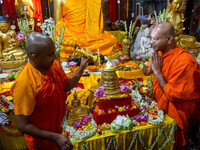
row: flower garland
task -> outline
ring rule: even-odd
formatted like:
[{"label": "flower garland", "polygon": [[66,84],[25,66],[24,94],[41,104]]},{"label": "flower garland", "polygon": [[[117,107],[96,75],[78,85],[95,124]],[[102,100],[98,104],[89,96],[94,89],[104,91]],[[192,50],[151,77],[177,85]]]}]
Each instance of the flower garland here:
[{"label": "flower garland", "polygon": [[3,109],[7,109],[6,108],[10,110],[13,110],[14,108],[14,107],[13,103],[6,98],[6,96],[2,95],[0,97],[0,105]]},{"label": "flower garland", "polygon": [[[150,124],[157,125],[161,123],[162,121],[163,123],[164,117],[164,112],[160,109],[157,107],[156,106],[158,104],[154,101],[153,101],[150,103],[149,103],[145,100],[149,98],[147,97],[146,96],[144,101],[138,90],[132,90],[132,93],[130,94],[132,97],[132,98],[134,101],[142,111],[143,113],[140,115],[147,114],[148,116],[148,120]],[[155,107],[157,113],[155,118],[155,114],[156,113],[152,114],[144,111],[148,109],[154,109],[154,107]],[[148,111],[150,112],[152,110]]]},{"label": "flower garland", "polygon": [[0,110],[0,126],[1,124],[4,125],[9,124],[10,120],[9,120],[7,115]]},{"label": "flower garland", "polygon": [[63,120],[62,125],[61,125],[63,130],[70,133],[71,136],[76,139],[80,140],[86,137],[90,136],[95,133],[96,133],[97,128],[97,124],[95,122],[93,118],[91,118],[91,129],[89,130],[85,129],[87,130],[76,130],[73,126],[69,126],[67,122],[67,117],[65,116]]},{"label": "flower garland", "polygon": [[163,123],[164,117],[164,112],[160,109],[156,107],[155,107],[157,110],[157,119],[155,119],[154,120],[153,115],[149,114],[148,116],[148,120],[150,124],[157,125],[159,125],[162,121]]}]

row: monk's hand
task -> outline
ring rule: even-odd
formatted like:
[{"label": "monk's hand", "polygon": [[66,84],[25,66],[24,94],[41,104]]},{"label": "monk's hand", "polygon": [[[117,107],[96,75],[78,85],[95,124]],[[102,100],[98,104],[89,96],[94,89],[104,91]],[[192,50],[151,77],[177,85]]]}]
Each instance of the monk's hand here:
[{"label": "monk's hand", "polygon": [[62,135],[64,134],[57,134],[55,140],[56,144],[58,145],[61,150],[72,150],[73,148],[73,146],[68,136]]},{"label": "monk's hand", "polygon": [[84,69],[86,68],[91,60],[91,59],[90,55],[89,57],[82,56],[81,59],[80,67]]},{"label": "monk's hand", "polygon": [[152,70],[154,73],[155,74],[162,73],[162,59],[159,55],[157,51],[155,53],[154,51],[150,59],[150,66]]}]

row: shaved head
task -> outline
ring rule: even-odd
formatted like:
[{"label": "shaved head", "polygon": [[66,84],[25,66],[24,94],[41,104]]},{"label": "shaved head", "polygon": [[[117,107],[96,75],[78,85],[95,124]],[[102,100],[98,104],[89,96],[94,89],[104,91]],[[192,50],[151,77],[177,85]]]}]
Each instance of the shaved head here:
[{"label": "shaved head", "polygon": [[38,32],[34,32],[33,34],[32,32],[26,42],[27,55],[28,55],[30,63],[37,69],[41,71],[42,69],[43,71],[48,69],[52,66],[55,59],[56,58],[55,53],[56,50],[55,45],[51,38],[47,36],[44,34]]},{"label": "shaved head", "polygon": [[47,49],[48,51],[48,47],[54,46],[54,44],[51,38],[44,34],[37,32],[33,32],[33,34],[32,32],[26,42],[26,48],[28,57],[29,56],[33,54],[35,54],[39,55],[46,51]]},{"label": "shaved head", "polygon": [[151,41],[152,47],[154,50],[155,51],[161,51],[163,54],[166,53],[171,50],[175,48],[176,44],[175,43],[174,34],[175,36],[174,31],[174,27],[171,23],[167,22],[166,22],[159,24],[154,27],[151,34],[152,39]]},{"label": "shaved head", "polygon": [[159,24],[155,26],[154,30],[160,30],[160,32],[165,34],[166,36],[170,35],[174,36],[175,35],[174,26],[169,22],[165,22],[160,24]]}]

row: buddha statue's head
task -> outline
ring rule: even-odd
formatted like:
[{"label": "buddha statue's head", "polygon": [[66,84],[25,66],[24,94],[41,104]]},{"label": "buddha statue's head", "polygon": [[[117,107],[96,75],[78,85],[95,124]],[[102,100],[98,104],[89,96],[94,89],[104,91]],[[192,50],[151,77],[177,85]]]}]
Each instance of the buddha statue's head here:
[{"label": "buddha statue's head", "polygon": [[76,91],[75,92],[73,96],[74,96],[74,99],[72,103],[73,108],[76,109],[74,108],[79,108],[80,106],[80,100],[78,99]]},{"label": "buddha statue's head", "polygon": [[10,25],[10,23],[3,17],[5,16],[0,16],[0,31],[3,33],[7,33],[9,29]]}]

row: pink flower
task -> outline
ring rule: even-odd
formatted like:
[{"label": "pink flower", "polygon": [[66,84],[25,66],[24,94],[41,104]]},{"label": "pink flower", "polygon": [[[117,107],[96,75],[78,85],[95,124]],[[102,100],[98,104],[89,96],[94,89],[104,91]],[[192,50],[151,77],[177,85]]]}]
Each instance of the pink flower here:
[{"label": "pink flower", "polygon": [[71,61],[70,60],[69,65],[76,65],[77,63],[73,61]]},{"label": "pink flower", "polygon": [[117,59],[122,60],[126,59],[122,56],[121,56]]},{"label": "pink flower", "polygon": [[194,54],[196,52],[192,51],[189,51],[189,53]]},{"label": "pink flower", "polygon": [[103,91],[105,88],[105,86],[103,85],[101,86],[95,91],[94,96],[97,97],[106,97],[105,93]]},{"label": "pink flower", "polygon": [[132,120],[133,125],[136,125],[136,121],[137,122],[134,118],[134,120]]},{"label": "pink flower", "polygon": [[24,40],[25,37],[24,34],[20,33],[18,33],[17,38],[16,36],[17,40]]},{"label": "pink flower", "polygon": [[146,121],[148,119],[148,115],[147,114],[143,114],[139,116],[135,119],[137,122]]},{"label": "pink flower", "polygon": [[127,84],[123,84],[121,85],[120,86],[120,92],[125,93],[123,92],[128,92],[129,90],[129,86]]},{"label": "pink flower", "polygon": [[103,86],[102,84],[98,89],[103,91],[105,88],[104,84]]},{"label": "pink flower", "polygon": [[141,56],[139,54],[137,57],[136,55],[136,59],[141,59]]},{"label": "pink flower", "polygon": [[92,116],[86,116],[88,117],[84,116],[82,119],[83,124],[85,125],[86,124],[90,121],[91,117]]},{"label": "pink flower", "polygon": [[76,128],[81,127],[83,124],[83,122],[81,121],[75,121],[72,126]]}]

